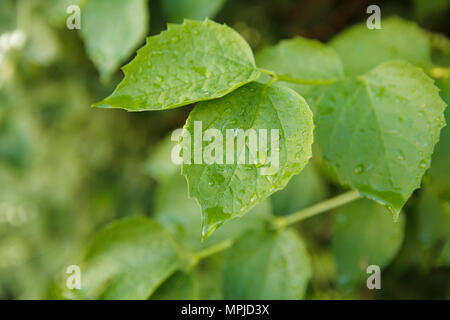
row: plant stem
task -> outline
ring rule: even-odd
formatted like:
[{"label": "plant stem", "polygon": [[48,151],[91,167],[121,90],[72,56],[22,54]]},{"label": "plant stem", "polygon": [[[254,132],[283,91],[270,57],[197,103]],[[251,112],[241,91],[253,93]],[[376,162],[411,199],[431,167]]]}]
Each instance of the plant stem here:
[{"label": "plant stem", "polygon": [[450,68],[446,67],[434,66],[426,71],[428,72],[428,73],[431,77],[441,79],[446,79],[450,77]]},{"label": "plant stem", "polygon": [[[350,191],[348,192],[327,200],[323,201],[305,209],[304,209],[285,217],[276,217],[270,220],[275,229],[281,229],[307,218],[335,208],[360,198],[363,197],[356,191]],[[234,243],[234,239],[228,239],[217,244],[194,253],[191,257],[192,264],[191,262],[190,268],[194,267],[200,261],[208,257],[231,247]]]},{"label": "plant stem", "polygon": [[273,224],[276,229],[280,229],[303,220],[307,218],[330,210],[360,198],[363,197],[356,191],[353,190],[330,199],[326,200],[287,216],[283,217],[278,217],[274,219]]},{"label": "plant stem", "polygon": [[224,241],[212,246],[197,252],[194,255],[194,257],[197,262],[201,260],[214,254],[227,249],[233,245],[233,241],[232,239],[228,239]]},{"label": "plant stem", "polygon": [[299,79],[294,77],[282,75],[280,75],[272,71],[260,68],[257,68],[257,70],[272,77],[274,79],[271,81],[283,81],[297,84],[310,85],[329,85],[337,81],[337,79],[317,80]]}]

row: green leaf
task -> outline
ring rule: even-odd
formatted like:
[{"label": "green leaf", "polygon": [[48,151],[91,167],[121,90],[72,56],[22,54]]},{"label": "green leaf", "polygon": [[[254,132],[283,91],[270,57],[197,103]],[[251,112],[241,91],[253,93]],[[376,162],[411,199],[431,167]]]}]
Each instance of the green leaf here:
[{"label": "green leaf", "polygon": [[381,268],[387,266],[397,253],[402,243],[405,224],[403,214],[397,222],[393,222],[387,210],[383,207],[369,200],[362,199],[339,208],[334,217],[334,222],[332,242],[332,248],[336,261],[338,272],[338,284],[347,289],[357,286],[369,276],[366,272],[368,265],[377,265]]},{"label": "green leaf", "polygon": [[[432,163],[429,172],[431,178],[431,182],[434,188],[441,194],[446,195],[447,199],[450,199],[450,172],[449,168],[450,160],[450,126],[448,125],[450,118],[450,108],[446,108],[445,115],[447,121],[447,125],[441,130],[440,139],[435,148],[432,158]],[[450,78],[445,80],[438,80],[437,85],[441,90],[440,95],[447,105],[450,103]]]},{"label": "green leaf", "polygon": [[221,252],[213,255],[201,261],[196,267],[194,271],[195,276],[201,279],[199,282],[199,300],[220,300],[224,299],[222,290],[223,274],[222,272],[226,257],[227,256],[225,252]]},{"label": "green leaf", "polygon": [[151,296],[151,300],[193,300],[198,298],[198,285],[195,278],[192,275],[179,271],[174,274],[158,288],[158,290]]},{"label": "green leaf", "polygon": [[27,35],[27,44],[24,49],[23,55],[23,59],[34,64],[45,66],[49,66],[61,55],[62,51],[60,40],[56,32],[48,24],[43,18],[38,16],[33,18],[33,22],[31,25],[27,25],[25,31]]},{"label": "green leaf", "polygon": [[131,54],[143,40],[148,31],[149,20],[147,0],[88,0],[81,13],[81,35],[85,43],[87,53],[96,66],[103,78],[107,78],[118,69],[118,68]]},{"label": "green leaf", "polygon": [[379,66],[367,74],[358,78],[341,81],[332,85],[322,98],[318,106],[316,138],[323,155],[338,175],[342,183],[351,186],[365,196],[388,206],[396,215],[414,190],[419,187],[423,174],[429,166],[431,155],[439,137],[439,132],[445,123],[443,115],[445,104],[440,98],[432,80],[419,69],[405,62],[389,62]]},{"label": "green leaf", "polygon": [[179,174],[175,174],[169,179],[163,182],[158,188],[155,195],[155,199],[154,218],[168,229],[177,241],[177,242],[190,249],[198,249],[201,245],[200,241],[201,219],[201,212],[200,208],[194,199],[188,199],[188,193],[185,179]]},{"label": "green leaf", "polygon": [[431,61],[431,50],[428,38],[425,32],[414,23],[395,17],[387,19],[381,21],[381,29],[368,29],[365,23],[354,26],[336,36],[331,42],[331,46],[335,49],[341,58],[347,75],[357,75],[365,73],[381,63],[392,60],[404,60],[421,67],[427,67]]},{"label": "green leaf", "polygon": [[314,166],[310,162],[300,174],[292,178],[284,189],[275,193],[271,197],[275,215],[287,215],[327,198],[328,192],[326,184],[322,179]]},{"label": "green leaf", "polygon": [[5,32],[13,31],[17,26],[17,13],[16,4],[14,0],[3,0],[0,4],[0,35]]},{"label": "green leaf", "polygon": [[171,160],[171,156],[173,148],[177,145],[177,142],[171,140],[171,136],[169,135],[158,143],[150,152],[149,158],[144,166],[144,171],[156,180],[161,183],[171,178],[175,173],[180,173],[181,169],[179,165],[175,165]]},{"label": "green leaf", "polygon": [[51,1],[41,1],[37,3],[38,7],[37,8],[47,20],[50,24],[56,27],[66,27],[66,22],[69,16],[67,12],[68,7],[72,5],[76,5],[81,6],[81,12],[83,12],[82,4],[86,3],[86,0],[53,0]]},{"label": "green leaf", "polygon": [[178,23],[182,22],[184,18],[185,19],[202,20],[206,18],[213,18],[216,14],[222,7],[225,3],[225,0],[162,0],[161,4],[163,12],[167,18],[168,21]]},{"label": "green leaf", "polygon": [[[217,228],[229,219],[241,216],[255,205],[276,191],[284,188],[291,177],[302,170],[311,156],[311,145],[313,141],[313,131],[312,114],[303,98],[289,88],[267,86],[254,82],[221,99],[198,104],[191,113],[185,125],[186,131],[181,142],[183,150],[189,148],[189,144],[194,146],[190,156],[184,156],[183,173],[188,180],[190,197],[196,198],[202,207],[202,237],[206,238]],[[202,156],[202,151],[207,150],[208,142],[195,141],[194,130],[203,134],[209,128],[219,129],[224,141],[216,140],[215,145],[223,149],[223,156],[228,148],[234,151],[232,164],[227,164],[225,157],[221,160],[224,164],[218,164],[218,160],[208,165],[205,161],[195,164],[196,156]],[[244,147],[238,148],[236,136],[239,132],[235,129],[249,130],[267,129],[267,142],[266,147],[260,144],[256,153],[250,158],[248,138]],[[237,164],[237,153],[242,158],[245,154],[246,164]],[[262,136],[261,131],[255,131],[259,141]],[[278,135],[278,145],[272,144]],[[194,143],[190,142],[194,136]],[[197,126],[202,123],[202,128]],[[276,165],[277,156],[279,160]]]},{"label": "green leaf", "polygon": [[430,27],[438,25],[445,17],[448,13],[450,9],[450,1],[446,0],[437,0],[433,1],[423,0],[413,0],[414,5],[413,10],[415,18],[423,25]]},{"label": "green leaf", "polygon": [[438,266],[443,266],[450,267],[450,237],[445,243],[438,259]]},{"label": "green leaf", "polygon": [[192,250],[200,250],[223,241],[236,238],[246,232],[263,228],[266,222],[271,215],[272,211],[269,201],[265,201],[257,205],[241,219],[238,221],[232,221],[219,230],[211,237],[201,244],[201,210],[195,199],[188,199],[188,188],[185,180],[180,174],[176,174],[171,178],[165,181],[160,185],[156,193],[154,216],[156,220],[166,227],[178,242],[185,248]]},{"label": "green leaf", "polygon": [[435,192],[430,186],[422,188],[417,208],[418,228],[419,238],[426,247],[430,247],[440,240],[444,239],[450,235],[450,211],[439,198]]},{"label": "green leaf", "polygon": [[182,265],[183,261],[178,252],[175,243],[163,226],[153,221],[140,217],[135,218],[128,218],[111,224],[98,233],[89,248],[85,260],[85,266],[80,269],[83,271],[81,297],[86,298],[115,299],[146,299],[157,289],[160,284],[174,273]]},{"label": "green leaf", "polygon": [[295,232],[288,230],[279,232],[249,233],[239,239],[235,246],[230,250],[223,271],[223,290],[225,299],[303,299],[311,273],[310,260],[304,244]]},{"label": "green leaf", "polygon": [[[344,74],[343,67],[339,57],[332,48],[316,40],[312,40],[299,37],[281,41],[277,45],[265,48],[256,55],[256,61],[258,66],[273,71],[277,74],[305,80],[324,81],[331,81],[343,78]],[[325,88],[322,86],[295,84],[283,81],[281,85],[285,85],[295,90],[305,98],[310,106],[314,106],[317,99]]]},{"label": "green leaf", "polygon": [[254,58],[250,47],[238,33],[229,27],[207,20],[202,22],[186,20],[182,25],[168,25],[168,30],[156,36],[149,37],[145,46],[138,50],[136,58],[123,68],[125,76],[112,95],[95,105],[103,107],[121,108],[133,111],[169,109],[186,105],[199,101],[222,97],[237,88],[259,77],[259,73],[255,68]]},{"label": "green leaf", "polygon": [[205,246],[208,246],[219,243],[230,239],[235,239],[244,234],[253,231],[258,231],[264,229],[272,216],[272,207],[268,199],[256,205],[251,209],[241,218],[230,221],[225,225],[214,233],[215,234],[203,242]]}]

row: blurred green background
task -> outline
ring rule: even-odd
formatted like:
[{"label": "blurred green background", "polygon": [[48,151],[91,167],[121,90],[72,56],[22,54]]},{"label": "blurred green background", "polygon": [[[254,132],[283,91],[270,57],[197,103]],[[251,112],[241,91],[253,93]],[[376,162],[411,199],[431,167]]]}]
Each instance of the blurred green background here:
[{"label": "blurred green background", "polygon": [[[90,105],[111,93],[123,76],[118,68],[110,77],[101,77],[86,52],[86,47],[79,30],[66,29],[67,6],[80,2],[75,0],[0,0],[0,35],[22,30],[16,45],[0,54],[0,299],[60,299],[58,288],[65,277],[66,267],[76,262],[96,231],[109,222],[122,217],[137,215],[152,216],[160,183],[159,175],[163,174],[168,158],[157,159],[159,143],[174,129],[183,125],[191,108],[183,108],[162,112],[129,113],[125,111],[94,109]],[[343,29],[367,19],[366,9],[369,4],[379,4],[383,18],[394,14],[416,22],[426,29],[449,35],[450,0],[378,1],[350,0],[343,1],[331,0],[237,0],[211,1],[149,0],[148,36],[165,29],[167,22],[180,22],[184,18],[202,19],[206,16],[233,27],[248,41],[255,51],[280,40],[298,35],[326,42]],[[427,211],[435,205],[433,196],[425,197],[423,190],[407,204],[406,213],[408,217],[404,242],[398,256],[383,273],[383,290],[368,291],[364,286],[351,291],[343,290],[338,286],[335,264],[330,248],[331,216],[326,214],[307,221],[301,226],[309,245],[314,271],[307,298],[417,299],[450,298],[450,271],[448,267],[437,265],[437,256],[443,242],[422,239],[418,230],[421,210]],[[305,179],[297,181],[298,186],[272,199],[273,205],[287,212],[306,206],[336,192],[336,187],[325,181],[319,172],[311,171]],[[315,192],[295,208],[290,208],[289,199],[296,196],[288,193],[310,185]],[[133,58],[133,52],[122,63]],[[144,37],[135,50],[145,42]],[[212,294],[204,298],[217,298]]]}]

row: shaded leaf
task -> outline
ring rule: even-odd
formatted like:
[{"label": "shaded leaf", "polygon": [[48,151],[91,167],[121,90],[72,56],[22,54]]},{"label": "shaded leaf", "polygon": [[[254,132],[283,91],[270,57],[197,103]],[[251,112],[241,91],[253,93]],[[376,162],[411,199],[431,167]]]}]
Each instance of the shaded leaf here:
[{"label": "shaded leaf", "polygon": [[392,60],[404,60],[421,67],[427,67],[431,61],[431,51],[428,38],[425,32],[414,23],[401,19],[397,17],[381,20],[381,29],[368,29],[365,23],[354,26],[336,36],[331,42],[331,46],[335,49],[341,58],[347,75],[359,75],[367,72],[381,63]]},{"label": "shaded leaf", "polygon": [[314,166],[310,162],[300,174],[292,178],[284,189],[277,192],[271,196],[275,215],[287,215],[327,198],[328,194],[327,185],[322,179]]},{"label": "shaded leaf", "polygon": [[318,104],[316,139],[323,155],[337,173],[342,183],[349,185],[367,197],[387,205],[396,215],[414,190],[419,187],[423,174],[429,166],[433,149],[439,138],[440,129],[445,125],[443,114],[445,104],[438,95],[438,90],[430,79],[418,68],[413,67],[405,62],[389,62],[379,66],[366,75],[360,77],[339,82],[331,86]]},{"label": "shaded leaf", "polygon": [[[450,128],[449,124],[450,118],[450,108],[447,107],[445,111],[445,116],[447,124],[441,131],[439,141],[435,148],[432,158],[432,161],[429,173],[431,177],[431,182],[433,187],[448,200],[450,200],[450,169],[449,171],[450,163]],[[440,95],[442,98],[448,105],[450,101],[450,78],[445,80],[438,80],[437,84],[440,89]]]},{"label": "shaded leaf", "polygon": [[444,266],[449,267],[450,265],[450,239],[448,239],[445,243],[438,259],[438,265],[440,266]]},{"label": "shaded leaf", "polygon": [[348,289],[360,284],[370,275],[365,272],[369,265],[376,265],[382,268],[388,265],[395,256],[400,248],[403,240],[404,226],[405,222],[402,214],[397,222],[392,221],[389,212],[383,207],[366,199],[362,199],[346,205],[338,209],[334,218],[334,223],[332,241],[332,248],[336,261],[338,272],[338,284]]},{"label": "shaded leaf", "polygon": [[107,78],[118,69],[118,68],[132,53],[144,38],[148,31],[149,17],[148,13],[147,0],[90,0],[84,5],[81,15],[81,35],[85,43],[87,53],[96,66],[103,78]]},{"label": "shaded leaf", "polygon": [[[342,64],[339,57],[332,48],[316,40],[312,40],[298,37],[288,40],[282,40],[276,45],[265,48],[256,55],[256,61],[258,66],[275,72],[280,75],[306,80],[332,81],[338,79],[343,78],[344,73]],[[310,106],[314,106],[318,97],[326,87],[311,85],[303,85],[286,82],[279,83],[295,90],[305,98]]]},{"label": "shaded leaf", "polygon": [[160,286],[156,292],[151,296],[151,300],[193,300],[198,298],[198,285],[195,278],[192,275],[179,271],[174,274]]},{"label": "shaded leaf", "polygon": [[265,225],[272,212],[269,201],[265,201],[257,205],[246,214],[242,219],[231,221],[212,236],[202,243],[201,240],[201,210],[195,199],[188,199],[188,188],[185,180],[180,174],[175,174],[173,177],[165,181],[158,189],[156,195],[154,215],[156,220],[165,226],[182,246],[191,250],[199,250],[229,239],[233,239],[248,231],[262,229]]},{"label": "shaded leaf", "polygon": [[303,299],[311,273],[310,261],[303,242],[294,231],[286,230],[279,232],[271,232],[249,233],[238,240],[236,244],[229,252],[223,271],[224,275],[223,288],[225,299]]},{"label": "shaded leaf", "polygon": [[159,285],[174,273],[176,269],[182,266],[183,261],[173,240],[163,226],[153,221],[139,217],[137,218],[128,218],[111,224],[99,232],[91,244],[86,255],[85,264],[82,268],[83,274],[80,296],[86,298],[115,299],[146,299],[157,289]]},{"label": "shaded leaf", "polygon": [[172,149],[176,146],[177,142],[171,140],[171,136],[167,136],[167,137],[160,141],[150,152],[149,158],[145,164],[144,167],[145,172],[161,183],[166,180],[170,179],[176,173],[180,174],[182,168],[178,165],[175,165],[171,160]]},{"label": "shaded leaf", "polygon": [[17,28],[16,1],[12,0],[3,0],[0,4],[0,35],[5,32],[12,31]]},{"label": "shaded leaf", "polygon": [[225,0],[162,0],[161,6],[163,11],[169,22],[173,22],[180,23],[185,19],[202,20],[206,18],[213,18],[220,9],[221,9],[225,2]]},{"label": "shaded leaf", "polygon": [[439,198],[438,196],[430,186],[422,188],[417,208],[418,226],[419,238],[426,247],[430,247],[438,241],[450,236],[450,211]]}]

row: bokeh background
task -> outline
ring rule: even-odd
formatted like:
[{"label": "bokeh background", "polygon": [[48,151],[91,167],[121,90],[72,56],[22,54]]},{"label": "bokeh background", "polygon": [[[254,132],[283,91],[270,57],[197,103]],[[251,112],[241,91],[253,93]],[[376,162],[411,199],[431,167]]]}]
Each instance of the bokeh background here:
[{"label": "bokeh background", "polygon": [[[23,44],[9,50],[0,61],[0,299],[62,299],[58,289],[65,274],[66,267],[79,259],[94,234],[104,225],[118,218],[136,215],[153,216],[160,186],[159,175],[165,172],[168,159],[157,157],[162,152],[160,142],[174,129],[182,126],[191,107],[160,112],[129,113],[124,111],[95,109],[89,106],[110,93],[123,77],[119,69],[108,79],[103,79],[86,53],[85,45],[79,31],[66,29],[67,6],[79,2],[67,0],[0,0],[0,35],[20,29],[25,33],[26,39]],[[247,40],[255,51],[284,39],[298,35],[326,42],[348,26],[365,21],[367,5],[379,4],[383,18],[394,15],[415,21],[426,29],[450,36],[450,0],[378,1],[352,0],[225,0],[203,12],[207,5],[194,7],[194,1],[149,0],[150,19],[148,36],[165,29],[167,22],[180,22],[184,18],[202,19],[206,15],[235,29]],[[327,214],[308,220],[300,226],[307,239],[314,270],[307,294],[308,299],[403,299],[407,298],[420,299],[450,298],[450,268],[436,263],[443,241],[423,241],[418,232],[420,204],[425,212],[437,204],[427,198],[428,204],[417,193],[406,207],[407,221],[405,239],[398,255],[383,273],[383,290],[368,291],[364,285],[347,291],[340,288],[333,254],[330,249],[331,215]],[[297,195],[285,193],[284,198],[272,199],[274,207],[293,211],[336,193],[336,187],[323,178],[320,172],[308,172],[310,176],[298,182],[297,190],[304,184],[315,191],[291,209],[289,200]],[[221,298],[214,293],[206,293],[202,298]],[[123,64],[134,58],[132,53]]]}]

